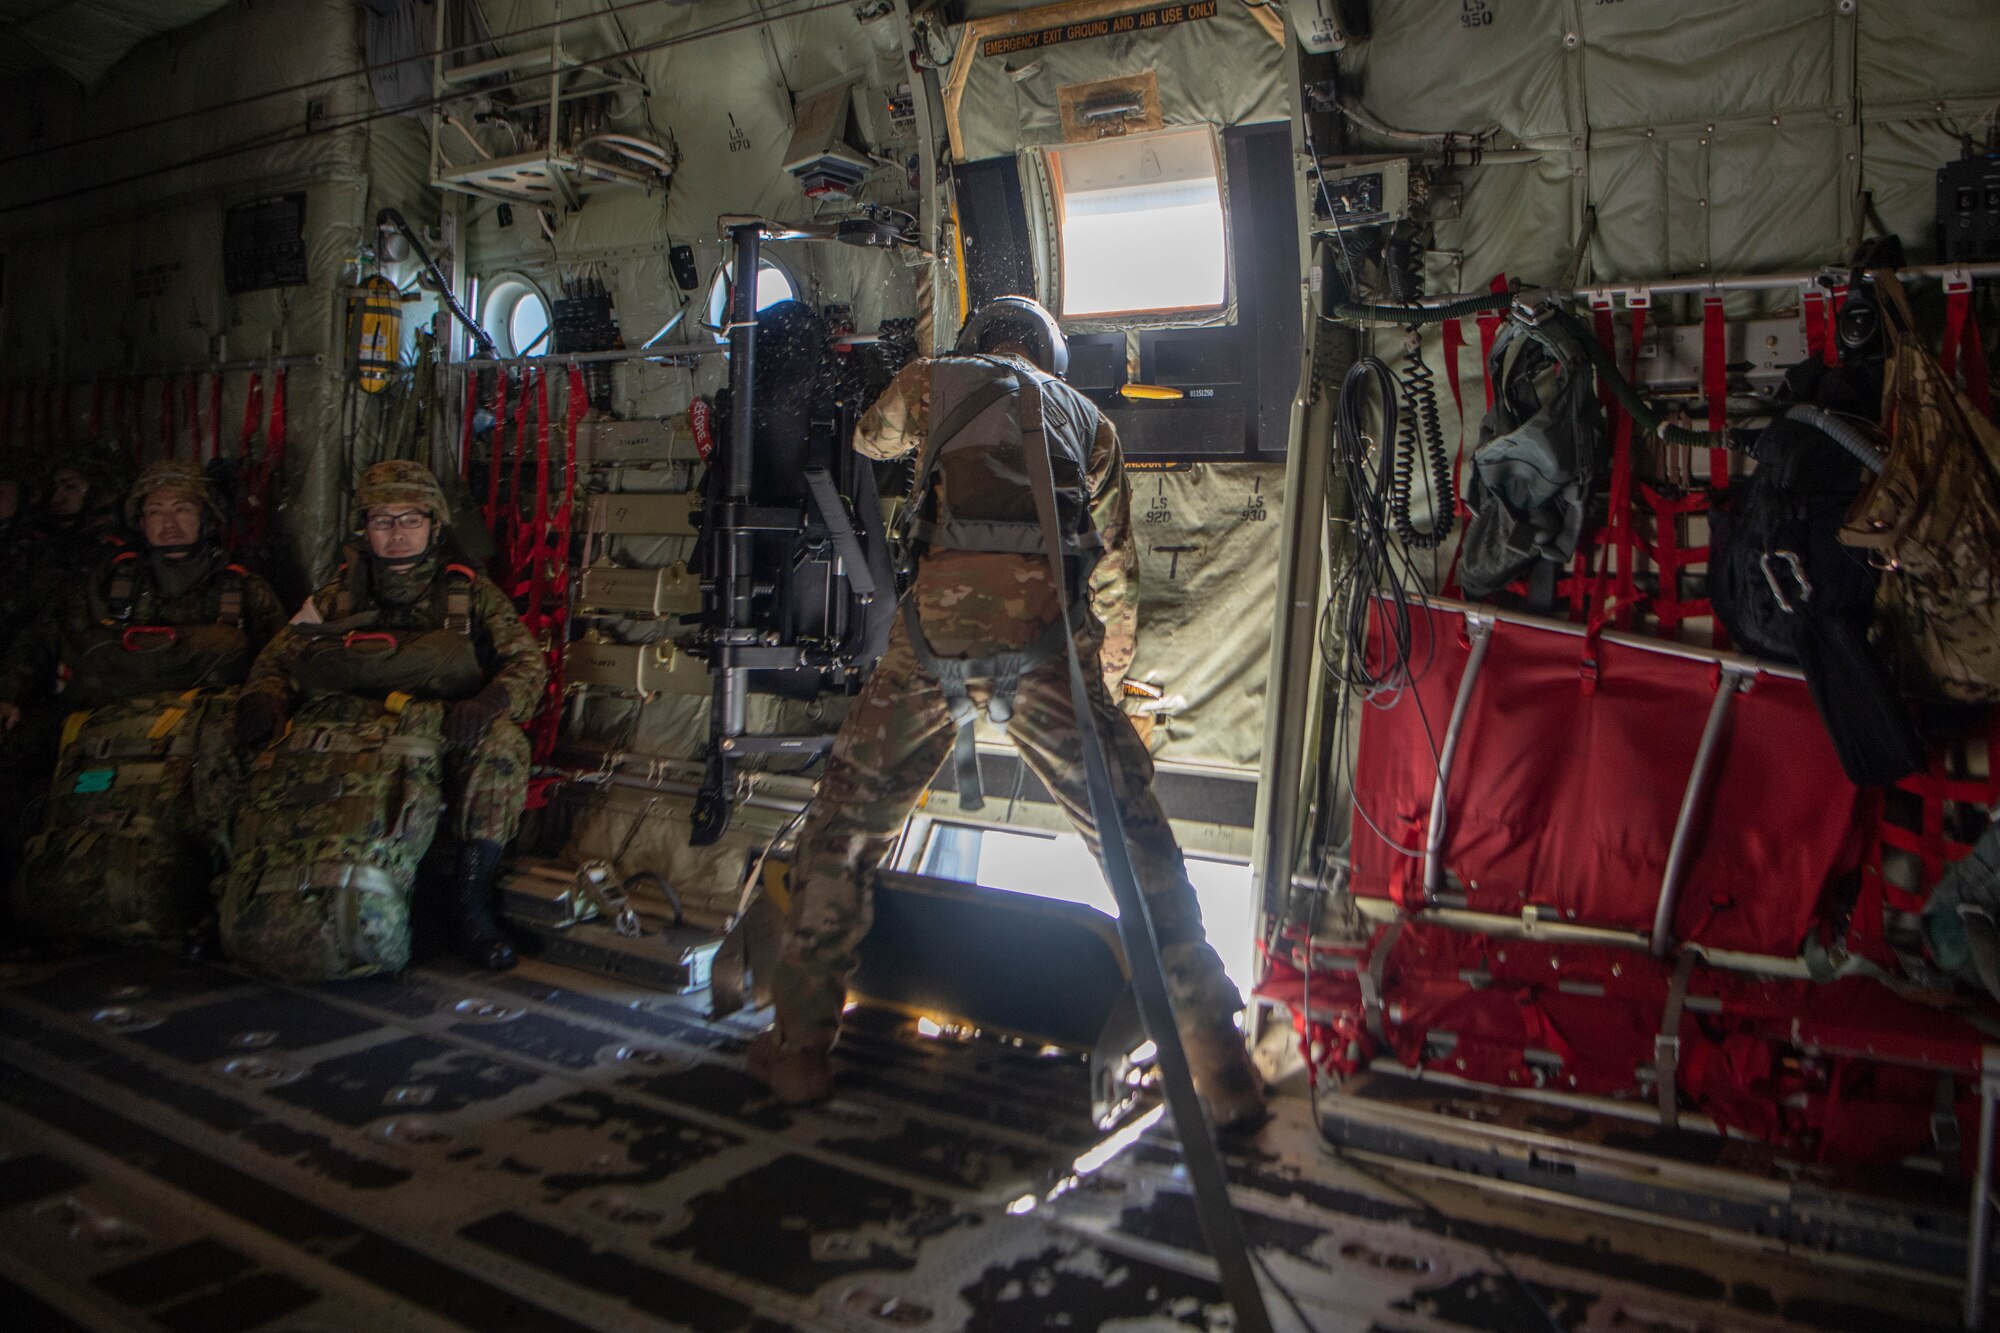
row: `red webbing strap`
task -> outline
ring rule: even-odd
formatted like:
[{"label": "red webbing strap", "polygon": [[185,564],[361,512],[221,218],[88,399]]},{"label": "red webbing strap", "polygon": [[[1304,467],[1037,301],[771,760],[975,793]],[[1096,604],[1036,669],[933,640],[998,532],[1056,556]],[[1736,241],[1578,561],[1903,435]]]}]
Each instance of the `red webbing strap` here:
[{"label": "red webbing strap", "polygon": [[56,392],[55,437],[58,443],[67,446],[73,443],[72,430],[71,397],[71,386],[64,382]]},{"label": "red webbing strap", "polygon": [[274,369],[269,422],[267,431],[264,467],[259,471],[263,486],[276,486],[278,482],[287,444],[287,405],[286,400],[287,372],[282,366]]},{"label": "red webbing strap", "polygon": [[1470,515],[1464,501],[1462,481],[1466,427],[1460,380],[1460,354],[1465,342],[1462,320],[1448,320],[1441,327],[1445,372],[1460,426],[1458,448],[1454,451],[1453,470],[1455,512],[1461,520]]},{"label": "red webbing strap", "polygon": [[1706,560],[1707,547],[1683,548],[1678,541],[1676,519],[1708,509],[1707,497],[1699,493],[1670,496],[1657,491],[1651,485],[1640,483],[1641,496],[1654,513],[1655,540],[1648,549],[1658,572],[1658,591],[1653,601],[1662,636],[1670,637],[1683,619],[1710,614],[1710,603],[1705,599],[1681,600],[1679,575],[1682,568]]},{"label": "red webbing strap", "polygon": [[[538,610],[548,658],[547,684],[543,703],[531,726],[532,753],[540,761],[552,754],[559,732],[564,692],[563,666],[567,637],[571,547],[576,471],[576,442],[579,424],[590,406],[581,368],[571,365],[566,386],[562,489],[557,509],[551,516],[544,505],[539,511],[546,528],[545,538],[536,554],[537,566],[546,571],[540,591],[545,603]],[[538,789],[531,784],[531,800],[543,801],[554,780],[545,780]]]},{"label": "red webbing strap", "polygon": [[[1638,612],[1636,573],[1639,544],[1633,517],[1632,480],[1632,449],[1636,424],[1630,414],[1622,411],[1615,439],[1611,496],[1618,536],[1619,568],[1616,591],[1618,609],[1617,624],[1625,629],[1631,626]],[[1635,303],[1631,308],[1631,344],[1626,376],[1634,383],[1637,379],[1637,366],[1644,340],[1648,306]]]},{"label": "red webbing strap", "polygon": [[469,461],[474,439],[474,419],[477,408],[477,372],[467,371],[465,381],[465,392],[458,463],[459,475],[462,481],[469,479]]},{"label": "red webbing strap", "polygon": [[198,373],[190,373],[184,377],[182,388],[182,406],[188,441],[189,460],[198,465],[201,461],[202,434],[199,408]]},{"label": "red webbing strap", "polygon": [[1831,333],[1826,314],[1827,300],[1825,293],[1816,287],[1807,287],[1802,294],[1802,312],[1808,356],[1810,360],[1833,364],[1832,358],[1828,355]]},{"label": "red webbing strap", "polygon": [[504,367],[496,373],[496,383],[493,404],[494,418],[490,433],[490,454],[487,483],[487,494],[483,512],[485,522],[496,553],[499,549],[500,535],[498,524],[499,502],[499,482],[504,460],[504,441],[508,402],[509,376]]},{"label": "red webbing strap", "polygon": [[[1911,828],[1883,821],[1878,830],[1879,843],[1870,853],[1868,871],[1881,881],[1889,906],[1901,911],[1922,912],[1930,892],[1950,864],[1970,853],[1971,846],[1949,835],[1946,823],[1946,803],[1989,808],[2000,802],[2000,769],[1983,779],[1952,777],[1951,755],[1934,758],[1925,771],[1910,776],[1895,784],[1895,789],[1915,798],[1918,809],[1917,827]],[[1886,847],[1918,858],[1921,867],[1917,891],[1913,894],[1882,876],[1882,852]],[[1989,755],[2000,755],[2000,710],[1989,719],[1987,741]]]},{"label": "red webbing strap", "polygon": [[1972,285],[1969,278],[1961,279],[1948,277],[1945,281],[1946,301],[1946,316],[1939,362],[1949,381],[1958,382],[1961,348],[1963,352],[1963,379],[1966,395],[1980,411],[1990,417],[1993,412],[1982,336],[1972,304]]},{"label": "red webbing strap", "polygon": [[513,552],[514,537],[519,525],[520,493],[524,449],[527,438],[529,405],[533,395],[534,370],[525,370],[515,404],[512,470],[511,481],[505,500],[499,511],[500,527],[493,534],[493,542],[497,559],[504,569],[509,568]]},{"label": "red webbing strap", "polygon": [[173,404],[174,400],[174,380],[170,377],[163,377],[160,383],[159,409],[157,423],[162,458],[172,459],[176,453]]},{"label": "red webbing strap", "polygon": [[38,386],[33,406],[34,414],[34,440],[39,448],[48,449],[53,442],[52,424],[53,402],[53,387],[45,383]]},{"label": "red webbing strap", "polygon": [[[547,508],[549,480],[548,455],[551,429],[547,375],[539,370],[534,374],[534,399],[530,410],[534,425],[535,447],[532,507],[518,524],[514,535],[512,561],[516,577],[515,596],[526,596],[531,613],[539,614],[546,575],[545,547],[548,521]],[[522,483],[517,470],[516,509],[520,509],[520,488]]]},{"label": "red webbing strap", "polygon": [[1839,353],[1837,330],[1839,316],[1845,304],[1848,290],[1846,284],[1836,284],[1831,289],[1825,315],[1825,327],[1824,360],[1828,366],[1838,365]]},{"label": "red webbing strap", "polygon": [[[1481,353],[1481,369],[1486,409],[1490,411],[1494,401],[1494,387],[1490,371],[1491,352],[1499,329],[1506,317],[1503,311],[1489,311],[1476,314],[1475,319],[1479,334]],[[1488,288],[1493,294],[1505,294],[1509,289],[1506,277],[1504,273],[1494,276]]]},{"label": "red webbing strap", "polygon": [[246,386],[245,407],[239,436],[237,454],[246,479],[250,474],[253,465],[252,450],[253,442],[261,421],[263,401],[262,372],[253,370],[250,374]]},{"label": "red webbing strap", "polygon": [[221,437],[222,392],[223,376],[221,372],[216,372],[211,377],[209,395],[208,428],[209,460],[214,461],[220,457]]},{"label": "red webbing strap", "polygon": [[0,387],[0,451],[14,446],[13,421],[15,395],[11,387]]},{"label": "red webbing strap", "polygon": [[90,398],[86,421],[86,434],[88,442],[94,445],[100,437],[103,425],[103,415],[105,403],[105,384],[101,381],[93,380],[90,387]]},{"label": "red webbing strap", "polygon": [[[1704,392],[1708,406],[1708,430],[1719,434],[1727,429],[1727,372],[1723,300],[1719,293],[1704,294],[1703,365]],[[1729,463],[1726,449],[1710,449],[1710,485],[1718,490],[1729,485]]]}]

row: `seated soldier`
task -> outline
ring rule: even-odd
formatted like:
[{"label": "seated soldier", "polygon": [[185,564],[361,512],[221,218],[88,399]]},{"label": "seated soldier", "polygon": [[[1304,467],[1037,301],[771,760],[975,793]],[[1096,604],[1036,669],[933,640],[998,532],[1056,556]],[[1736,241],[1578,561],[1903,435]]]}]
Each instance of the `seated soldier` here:
[{"label": "seated soldier", "polygon": [[27,594],[30,617],[46,608],[98,567],[122,543],[118,530],[122,463],[108,455],[81,453],[52,462],[42,485],[42,510],[35,523],[36,547],[30,564]]},{"label": "seated soldier", "polygon": [[31,571],[40,539],[32,511],[36,497],[30,487],[31,475],[21,450],[0,451],[0,652],[4,650],[37,610],[29,601]]},{"label": "seated soldier", "polygon": [[[197,841],[219,851],[221,818],[231,798],[229,764],[195,761],[204,713],[189,713],[204,696],[239,684],[257,652],[283,624],[283,608],[264,579],[228,562],[220,541],[221,520],[202,472],[191,463],[162,461],[148,467],[130,492],[126,516],[142,537],[138,548],[121,550],[66,590],[16,637],[0,664],[0,719],[25,780],[40,785],[63,737],[50,831],[34,866],[37,883],[23,886],[22,904],[45,924],[74,923],[77,933],[116,936],[157,934],[175,926],[172,917],[197,913],[189,900],[141,912],[137,898],[190,899],[184,881],[207,878],[188,867],[200,858],[192,847],[155,848],[164,859],[151,869],[69,864],[71,826],[101,815],[123,833],[139,812],[134,802],[163,808],[136,827],[155,843]],[[98,886],[109,900],[123,892],[149,923],[123,917],[113,901],[94,912],[43,898],[90,893]],[[79,469],[59,467],[52,484],[62,493],[57,503],[82,515],[85,477]],[[145,884],[122,890],[109,881],[136,874]]]},{"label": "seated soldier", "polygon": [[[293,704],[307,696],[294,671],[309,643],[345,623],[361,634],[448,630],[454,618],[470,617],[463,634],[441,635],[436,674],[427,681],[397,686],[415,698],[451,700],[444,722],[447,797],[460,846],[455,895],[461,947],[471,962],[496,971],[514,966],[516,952],[492,916],[492,901],[502,851],[519,824],[530,774],[530,745],[522,728],[540,704],[546,679],[545,657],[505,595],[490,580],[446,560],[443,547],[451,515],[434,475],[418,463],[391,460],[369,466],[356,486],[352,523],[366,545],[350,552],[339,577],[314,593],[260,655],[238,700],[236,730],[239,749],[260,751],[281,733]],[[460,664],[443,656],[465,648],[476,658],[476,681],[466,690]]]}]

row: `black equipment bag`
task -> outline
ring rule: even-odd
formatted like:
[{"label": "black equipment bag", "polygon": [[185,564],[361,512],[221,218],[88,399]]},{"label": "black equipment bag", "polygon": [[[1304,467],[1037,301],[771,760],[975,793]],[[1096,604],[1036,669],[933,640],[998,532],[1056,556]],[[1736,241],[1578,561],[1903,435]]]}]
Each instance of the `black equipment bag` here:
[{"label": "black equipment bag", "polygon": [[1823,430],[1781,414],[1786,405],[1805,402],[1852,420],[1873,422],[1879,401],[1879,378],[1872,387],[1862,372],[1809,360],[1789,369],[1779,400],[1779,416],[1758,436],[1756,472],[1733,487],[1716,513],[1709,590],[1715,612],[1735,642],[1757,657],[1800,664],[1848,778],[1858,785],[1887,785],[1924,766],[1925,754],[1911,717],[1868,639],[1878,576],[1866,555],[1839,542],[1842,523],[1869,475],[1868,469]]}]

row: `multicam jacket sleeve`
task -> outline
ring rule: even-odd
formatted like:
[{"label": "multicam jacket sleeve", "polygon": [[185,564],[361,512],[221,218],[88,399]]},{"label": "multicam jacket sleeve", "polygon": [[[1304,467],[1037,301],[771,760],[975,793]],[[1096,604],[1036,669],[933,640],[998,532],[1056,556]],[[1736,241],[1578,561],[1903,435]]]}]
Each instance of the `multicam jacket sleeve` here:
[{"label": "multicam jacket sleeve", "polygon": [[865,456],[880,461],[895,459],[920,448],[927,436],[931,382],[929,359],[917,359],[903,367],[880,396],[865,412],[856,428],[852,447]]},{"label": "multicam jacket sleeve", "polygon": [[1123,466],[1121,449],[1113,423],[1101,416],[1091,452],[1089,479],[1093,523],[1105,547],[1089,581],[1089,603],[1106,630],[1099,657],[1107,688],[1114,701],[1122,699],[1122,682],[1129,672],[1136,650],[1140,590],[1137,546],[1132,526],[1130,488]]},{"label": "multicam jacket sleeve", "polygon": [[[255,659],[240,691],[245,696],[255,693],[269,694],[287,701],[291,693],[292,667],[306,641],[288,622],[277,629]],[[329,618],[335,605],[340,585],[336,580],[323,586],[308,597],[292,620],[316,623]]]},{"label": "multicam jacket sleeve", "polygon": [[[1100,415],[1092,444],[1088,481],[1093,522],[1106,548],[1089,581],[1090,605],[1106,629],[1100,656],[1106,683],[1114,700],[1122,696],[1122,684],[1136,652],[1139,581],[1137,550],[1130,519],[1130,493],[1116,431],[1110,421]],[[906,365],[856,425],[854,449],[871,459],[891,460],[921,448],[927,438],[932,380],[927,359]]]},{"label": "multicam jacket sleeve", "polygon": [[509,699],[508,717],[524,726],[540,707],[547,678],[547,663],[541,646],[526,629],[509,598],[483,575],[474,583],[472,615],[476,641],[490,647],[489,684],[502,684]]}]

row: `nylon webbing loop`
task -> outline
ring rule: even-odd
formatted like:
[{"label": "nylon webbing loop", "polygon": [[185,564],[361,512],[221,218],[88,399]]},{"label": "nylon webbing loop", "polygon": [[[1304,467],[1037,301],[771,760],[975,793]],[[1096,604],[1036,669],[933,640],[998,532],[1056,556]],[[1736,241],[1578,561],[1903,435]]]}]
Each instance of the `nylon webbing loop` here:
[{"label": "nylon webbing loop", "polygon": [[[1223,1163],[1193,1084],[1187,1057],[1178,1033],[1154,924],[1131,862],[1123,820],[1074,637],[1064,635],[1073,709],[1084,760],[1089,803],[1097,828],[1104,871],[1119,905],[1118,925],[1139,1013],[1157,1048],[1162,1087],[1178,1133],[1204,1239],[1218,1267],[1221,1286],[1235,1312],[1237,1333],[1270,1333],[1271,1323],[1252,1267],[1247,1241],[1230,1199]],[[1040,384],[1031,381],[1022,385],[1020,404],[1023,452],[1046,541],[1045,550],[1065,624],[1072,604],[1065,576],[1061,525],[1052,465],[1044,432]]]},{"label": "nylon webbing loop", "polygon": [[1680,1029],[1688,985],[1696,955],[1690,950],[1682,953],[1677,961],[1670,983],[1660,1029],[1655,1038],[1655,1067],[1656,1097],[1661,1128],[1671,1131],[1678,1128],[1678,1109],[1676,1087],[1677,1072],[1681,1051]]},{"label": "nylon webbing loop", "polygon": [[[1703,381],[1709,431],[1719,434],[1727,429],[1727,365],[1723,298],[1719,293],[1709,292],[1703,297]],[[1729,461],[1726,449],[1714,448],[1710,450],[1710,484],[1719,490],[1729,485]]]}]

